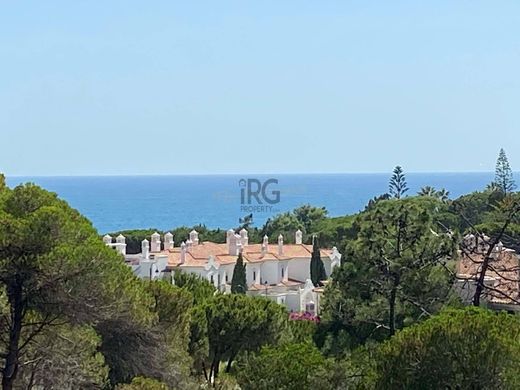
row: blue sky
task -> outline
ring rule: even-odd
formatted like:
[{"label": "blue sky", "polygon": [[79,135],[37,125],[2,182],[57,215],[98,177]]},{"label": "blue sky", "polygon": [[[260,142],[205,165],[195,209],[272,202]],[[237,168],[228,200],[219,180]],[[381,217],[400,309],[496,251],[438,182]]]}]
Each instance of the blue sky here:
[{"label": "blue sky", "polygon": [[492,171],[500,146],[506,147],[513,168],[520,170],[520,1],[406,1],[155,1],[48,1],[0,2],[0,170],[9,175],[164,174],[217,173],[386,172],[399,163],[408,171]]}]

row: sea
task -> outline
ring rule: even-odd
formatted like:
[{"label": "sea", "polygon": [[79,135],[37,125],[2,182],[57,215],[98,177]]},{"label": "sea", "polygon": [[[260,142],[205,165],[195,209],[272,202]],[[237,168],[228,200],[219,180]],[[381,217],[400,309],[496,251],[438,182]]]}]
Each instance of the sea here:
[{"label": "sea", "polygon": [[[388,191],[389,174],[289,174],[285,175],[193,175],[149,176],[7,177],[7,184],[11,187],[27,182],[35,183],[55,193],[91,220],[101,234],[122,230],[151,228],[165,230],[181,226],[205,225],[210,228],[228,229],[237,227],[241,218],[252,214],[254,226],[260,227],[270,218],[277,214],[291,210],[303,204],[324,207],[328,210],[329,216],[339,216],[355,213],[363,209],[370,199]],[[412,195],[427,185],[448,190],[451,198],[482,189],[493,179],[493,173],[482,172],[478,173],[408,173],[406,177],[409,189],[408,194]],[[519,183],[520,175],[516,172],[515,177]]]}]

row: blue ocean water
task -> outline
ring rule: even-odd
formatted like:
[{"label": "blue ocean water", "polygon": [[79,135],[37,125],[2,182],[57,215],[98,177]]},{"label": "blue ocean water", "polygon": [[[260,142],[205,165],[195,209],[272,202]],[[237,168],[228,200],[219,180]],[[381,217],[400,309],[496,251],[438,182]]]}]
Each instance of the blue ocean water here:
[{"label": "blue ocean water", "polygon": [[[316,206],[325,206],[332,217],[353,213],[362,209],[371,198],[387,191],[389,174],[311,174],[307,175],[239,175],[155,176],[39,177],[7,177],[7,183],[11,187],[24,182],[33,182],[57,194],[89,218],[101,234],[124,229],[153,228],[165,230],[184,225],[204,224],[211,228],[228,228],[237,226],[239,218],[250,213],[242,208],[240,179],[256,178],[262,183],[271,178],[277,179],[279,184],[273,184],[267,189],[280,191],[280,202],[272,205],[262,203],[272,208],[254,213],[254,226],[261,226],[269,217],[307,203]],[[493,173],[408,173],[407,178],[410,195],[427,185],[447,189],[453,198],[485,187],[493,178]]]}]

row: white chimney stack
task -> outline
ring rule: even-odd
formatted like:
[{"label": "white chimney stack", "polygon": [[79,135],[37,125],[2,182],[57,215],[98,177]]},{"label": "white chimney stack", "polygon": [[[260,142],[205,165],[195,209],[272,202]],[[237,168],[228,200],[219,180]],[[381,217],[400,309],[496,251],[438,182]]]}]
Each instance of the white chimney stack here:
[{"label": "white chimney stack", "polygon": [[173,236],[172,233],[168,232],[164,235],[164,249],[167,250],[173,250],[174,246]]},{"label": "white chimney stack", "polygon": [[298,229],[295,234],[295,244],[300,245],[302,244],[303,235],[300,229]]},{"label": "white chimney stack", "polygon": [[151,237],[151,252],[160,252],[161,248],[161,242],[159,233],[155,232],[154,232]]},{"label": "white chimney stack", "polygon": [[103,236],[103,242],[107,245],[111,244],[112,242],[112,237],[110,235],[106,234],[107,235]]},{"label": "white chimney stack", "polygon": [[123,255],[126,255],[126,238],[121,234],[119,234],[116,238],[117,247],[116,247],[119,252]]},{"label": "white chimney stack", "polygon": [[266,235],[264,235],[263,240],[263,245],[265,245],[267,247],[269,243],[268,242],[268,236]]},{"label": "white chimney stack", "polygon": [[283,236],[281,233],[278,237],[278,255],[283,255]]},{"label": "white chimney stack", "polygon": [[189,234],[189,238],[194,246],[198,245],[199,243],[198,232],[196,230],[192,230]]},{"label": "white chimney stack", "polygon": [[145,238],[142,242],[142,257],[146,260],[150,259],[149,258],[149,249],[150,249],[149,245],[149,241],[146,239]]},{"label": "white chimney stack", "polygon": [[234,234],[230,235],[228,235],[228,251],[229,255],[234,255],[234,256],[238,255],[238,246],[240,243],[240,235]]},{"label": "white chimney stack", "polygon": [[264,244],[262,244],[261,249],[261,255],[262,257],[266,255],[267,251],[267,246]]},{"label": "white chimney stack", "polygon": [[232,235],[234,238],[235,233],[233,229],[229,229],[226,234],[226,242],[229,246],[231,239]]},{"label": "white chimney stack", "polygon": [[247,246],[248,244],[248,231],[244,228],[240,231],[241,241],[242,246]]},{"label": "white chimney stack", "polygon": [[181,244],[180,259],[180,264],[184,264],[186,259],[186,245],[184,242]]}]

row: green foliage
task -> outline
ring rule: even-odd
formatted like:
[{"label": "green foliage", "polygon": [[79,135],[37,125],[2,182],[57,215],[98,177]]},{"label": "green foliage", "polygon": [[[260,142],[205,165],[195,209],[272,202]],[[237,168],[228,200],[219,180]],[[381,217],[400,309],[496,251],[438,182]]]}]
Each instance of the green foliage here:
[{"label": "green foliage", "polygon": [[316,333],[317,328],[317,324],[313,321],[305,320],[288,320],[288,327],[289,339],[291,343],[313,343],[314,337]]},{"label": "green foliage", "polygon": [[[520,193],[510,193],[506,195],[499,191],[492,192],[488,191],[484,192],[477,192],[463,196],[456,200],[450,208],[453,213],[459,213],[461,217],[458,219],[457,228],[463,233],[473,233],[477,231],[483,232],[492,238],[496,237],[499,233],[507,217],[510,204],[516,202],[520,201]],[[520,251],[520,220],[514,217],[501,239],[506,247]]]},{"label": "green foliage", "polygon": [[104,357],[98,350],[101,343],[100,337],[96,333],[93,328],[86,326],[71,326],[66,324],[47,328],[36,336],[23,356],[20,370],[18,373],[17,388],[57,388],[65,390],[86,389],[100,389],[105,387],[108,382],[108,369],[105,364]]},{"label": "green foliage", "polygon": [[500,149],[500,150],[496,165],[495,175],[495,179],[494,183],[501,192],[505,194],[511,193],[515,190],[516,186],[513,176],[513,173],[504,149]]},{"label": "green foliage", "polygon": [[202,305],[198,305],[193,308],[191,312],[189,348],[189,353],[193,363],[193,372],[196,374],[205,373],[205,364],[208,359],[209,353],[208,322],[206,316],[206,308]]},{"label": "green foliage", "polygon": [[408,190],[406,179],[403,171],[400,166],[396,166],[393,171],[389,184],[389,194],[396,199],[401,199]]},{"label": "green foliage", "polygon": [[310,266],[310,274],[312,283],[316,286],[321,286],[323,285],[322,281],[326,281],[327,277],[323,262],[321,258],[320,251],[316,238],[313,243],[313,249],[311,257]]},{"label": "green foliage", "polygon": [[170,387],[163,383],[154,379],[147,378],[141,377],[135,377],[130,384],[124,384],[116,386],[116,390],[170,390]]},{"label": "green foliage", "polygon": [[339,248],[344,247],[346,243],[345,240],[349,240],[355,238],[356,233],[353,229],[353,223],[356,216],[350,215],[346,216],[330,218],[326,218],[318,222],[315,227],[315,231],[317,234],[318,243],[320,247],[329,248],[335,246]]},{"label": "green foliage", "polygon": [[294,243],[294,233],[299,229],[304,233],[304,241],[308,241],[317,228],[319,223],[326,220],[327,210],[323,207],[316,207],[309,205],[303,205],[293,210],[292,212],[282,213],[267,221],[261,231],[261,235],[267,235],[270,240],[276,240],[279,235],[282,234],[286,243]]},{"label": "green foliage", "polygon": [[391,199],[392,197],[389,193],[385,193],[385,194],[380,195],[373,198],[369,200],[369,201],[365,207],[365,211],[368,211],[374,207],[378,202]]},{"label": "green foliage", "polygon": [[209,345],[208,365],[210,369],[209,377],[218,376],[220,362],[227,359],[227,372],[231,368],[231,364],[240,352],[257,350],[263,345],[276,343],[282,335],[287,323],[287,314],[284,307],[262,297],[252,297],[240,294],[227,294],[216,296],[203,305],[206,316]]},{"label": "green foliage", "polygon": [[294,242],[293,239],[294,232],[296,232],[299,228],[303,233],[304,229],[303,223],[293,214],[288,212],[277,215],[273,219],[268,219],[264,226],[262,230],[262,234],[267,235],[271,241],[276,241],[277,238],[281,233],[284,237],[285,242],[289,243]]},{"label": "green foliage", "polygon": [[325,219],[328,213],[325,207],[315,207],[307,204],[297,208],[292,211],[297,220],[303,225],[304,231],[308,234],[313,233],[315,228],[316,224]]},{"label": "green foliage", "polygon": [[[466,195],[452,202],[447,199],[449,193],[425,186],[419,196],[401,199],[408,189],[402,169],[396,167],[390,186],[393,199],[387,194],[373,200],[360,215],[329,218],[325,209],[305,205],[269,220],[262,229],[249,228],[250,242],[260,242],[264,233],[275,239],[281,232],[290,243],[297,229],[303,230],[306,243],[317,232],[311,262],[311,276],[314,284],[326,278],[318,247],[343,247],[344,260],[325,289],[321,323],[289,319],[285,308],[267,299],[239,294],[219,294],[210,282],[192,274],[175,273],[175,286],[164,282],[138,281],[116,252],[104,245],[90,223],[55,195],[30,184],[10,190],[0,174],[0,314],[3,387],[26,388],[112,388],[117,382],[119,390],[194,388],[194,375],[205,375],[206,385],[218,388],[273,388],[287,389],[406,388],[518,388],[519,317],[473,309],[435,313],[453,301],[449,268],[459,234],[476,228],[493,237],[503,225],[508,203],[520,199],[520,195],[495,183],[492,190]],[[232,292],[246,292],[246,266],[240,254],[233,274]],[[141,252],[141,242],[156,230],[124,231],[130,253]],[[520,220],[513,220],[502,240],[507,246],[520,249]],[[196,227],[201,240],[225,242],[225,231]],[[192,228],[184,227],[171,230],[177,243],[187,238]],[[509,165],[502,162],[500,172],[509,177]],[[332,362],[326,355],[342,358]]]},{"label": "green foliage", "polygon": [[347,260],[334,272],[332,280],[325,290],[325,300],[323,314],[325,320],[332,323],[335,333],[345,330],[349,336],[348,342],[353,346],[369,338],[379,340],[386,338],[405,325],[413,323],[429,313],[437,312],[450,297],[451,278],[445,268],[447,261],[455,251],[455,238],[445,234],[435,232],[434,213],[425,201],[410,198],[403,200],[379,201],[371,210],[361,213],[356,220],[358,235],[356,240],[351,242],[345,250]]},{"label": "green foliage", "polygon": [[[165,281],[157,281],[152,283],[145,282],[148,292],[154,299],[153,312],[157,314],[157,322],[153,325],[153,330],[157,337],[158,342],[156,355],[160,350],[161,346],[165,352],[147,360],[150,366],[155,358],[161,374],[153,376],[174,387],[186,387],[186,378],[190,375],[191,360],[188,354],[191,320],[192,300],[192,295],[186,290],[172,285]],[[147,374],[151,374],[150,370]]]},{"label": "green foliage", "polygon": [[239,253],[237,260],[234,267],[232,279],[231,284],[231,292],[237,294],[246,294],[248,287],[247,288],[246,272],[246,265],[243,261],[242,253]]},{"label": "green foliage", "polygon": [[497,313],[472,307],[464,310],[448,310],[421,323],[400,332],[381,346],[375,356],[375,389],[397,389],[410,388],[433,389],[449,388],[454,389],[515,389],[520,387],[520,378],[518,374],[520,367],[520,317],[503,313]]},{"label": "green foliage", "polygon": [[422,188],[421,189],[418,193],[419,196],[424,196],[436,198],[444,202],[445,202],[449,200],[449,192],[444,189],[438,190],[431,186],[426,186]]},{"label": "green foliage", "polygon": [[151,282],[147,281],[140,281],[153,301],[149,309],[154,315],[154,321],[150,324],[140,326],[132,321],[124,319],[112,321],[98,330],[104,336],[101,349],[111,369],[110,374],[111,384],[129,382],[133,377],[140,376],[155,378],[175,388],[188,386],[190,382],[189,376],[191,364],[191,360],[188,354],[192,304],[192,295],[187,291],[171,285],[164,281]]},{"label": "green foliage", "polygon": [[[121,260],[120,256],[101,242],[96,232],[88,221],[55,195],[33,185],[29,184],[5,190],[0,198],[0,282],[5,289],[7,306],[10,314],[9,320],[1,320],[2,333],[9,336],[0,340],[0,345],[5,354],[3,369],[3,386],[13,386],[20,363],[19,358],[30,345],[35,337],[57,323],[66,323],[102,326],[105,322],[124,317],[143,324],[151,320],[147,307],[150,301],[130,270]],[[31,321],[36,316],[40,321]]]},{"label": "green foliage", "polygon": [[241,363],[239,369],[237,369],[237,378],[241,388],[245,390],[276,389],[305,389],[310,388],[311,379],[317,372],[320,368],[326,364],[326,360],[316,347],[308,343],[301,344],[287,344],[277,347],[265,347],[256,355],[251,355]]},{"label": "green foliage", "polygon": [[215,294],[216,290],[214,286],[207,280],[196,274],[192,274],[183,272],[175,272],[174,277],[174,282],[176,286],[183,289],[187,291],[191,294],[193,301],[193,305],[198,305],[204,302]]},{"label": "green foliage", "polygon": [[485,191],[483,192],[476,192],[462,196],[454,201],[450,207],[451,212],[459,217],[456,228],[461,232],[463,232],[477,225],[493,219],[492,213],[494,212],[504,197],[503,193],[499,191]]}]

